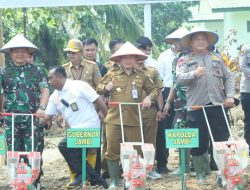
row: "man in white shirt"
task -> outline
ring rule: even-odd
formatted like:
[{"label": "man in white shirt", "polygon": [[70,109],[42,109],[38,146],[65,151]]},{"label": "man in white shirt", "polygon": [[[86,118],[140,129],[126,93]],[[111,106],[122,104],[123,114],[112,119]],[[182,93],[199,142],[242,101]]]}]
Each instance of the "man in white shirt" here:
[{"label": "man in white shirt", "polygon": [[[95,128],[100,127],[100,120],[98,115],[93,104],[106,115],[108,109],[102,99],[89,84],[83,81],[77,80],[72,80],[68,79],[64,67],[57,67],[49,71],[48,78],[49,82],[55,90],[50,97],[49,102],[45,111],[45,122],[51,120],[53,116],[60,112],[65,119],[68,124],[70,128]],[[67,185],[69,187],[73,187],[77,186],[81,184],[82,174],[82,159],[81,149],[75,148],[67,148],[67,139],[65,138],[59,143],[58,147],[61,153],[69,166],[73,171],[76,175],[74,181]],[[87,167],[87,173],[91,179],[92,184],[101,185],[107,189],[107,183],[102,179],[98,175],[92,168],[88,163],[86,163]]]},{"label": "man in white shirt", "polygon": [[162,77],[164,86],[166,88],[170,88],[172,85],[172,63],[176,56],[176,51],[175,53],[174,47],[172,47],[168,49],[161,53],[158,59],[158,62],[157,67],[161,77]]}]

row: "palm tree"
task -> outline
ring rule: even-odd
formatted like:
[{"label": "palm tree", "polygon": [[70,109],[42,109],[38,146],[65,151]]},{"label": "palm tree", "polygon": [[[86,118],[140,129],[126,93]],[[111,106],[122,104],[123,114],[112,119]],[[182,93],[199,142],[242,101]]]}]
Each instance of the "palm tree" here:
[{"label": "palm tree", "polygon": [[[107,45],[111,38],[119,37],[133,42],[137,37],[143,33],[143,28],[137,21],[130,9],[127,5],[110,5],[106,6],[84,6],[76,7],[54,8],[33,8],[27,9],[27,16],[26,20],[27,26],[23,25],[23,9],[5,9],[1,12],[3,15],[3,34],[7,42],[11,38],[18,32],[24,32],[24,29],[27,28],[27,37],[35,43],[40,49],[42,54],[40,56],[42,62],[44,62],[47,68],[53,65],[59,65],[65,62],[63,54],[63,50],[67,42],[71,38],[76,38],[83,39],[91,37],[96,38],[102,51],[100,51],[100,56],[106,60],[109,54],[106,50]],[[0,29],[0,36],[1,34],[1,27]]]},{"label": "palm tree", "polygon": [[106,6],[89,6],[69,8],[65,9],[63,17],[60,16],[63,27],[68,34],[70,38],[78,38],[82,39],[90,37],[96,38],[99,43],[100,49],[104,50],[100,52],[102,58],[107,58],[108,54],[106,50],[107,45],[111,38],[118,37],[122,38],[125,40],[134,41],[137,37],[143,33],[143,29],[141,25],[137,21],[130,9],[127,5],[110,5]]}]

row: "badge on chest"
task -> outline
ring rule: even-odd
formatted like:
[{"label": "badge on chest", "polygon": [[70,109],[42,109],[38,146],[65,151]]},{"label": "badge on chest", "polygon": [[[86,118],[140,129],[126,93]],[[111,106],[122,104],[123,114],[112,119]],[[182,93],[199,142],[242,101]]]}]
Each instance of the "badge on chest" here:
[{"label": "badge on chest", "polygon": [[74,99],[67,101],[63,99],[61,99],[61,102],[64,106],[69,107],[70,107],[73,112],[78,111],[79,110],[78,106],[76,102],[76,101],[75,97]]},{"label": "badge on chest", "polygon": [[78,106],[76,102],[72,103],[71,102],[70,106],[73,112],[78,111],[78,109],[79,111]]},{"label": "badge on chest", "polygon": [[135,87],[135,83],[133,80],[132,85],[132,97],[135,99],[139,98],[138,97],[138,92],[136,86]]}]

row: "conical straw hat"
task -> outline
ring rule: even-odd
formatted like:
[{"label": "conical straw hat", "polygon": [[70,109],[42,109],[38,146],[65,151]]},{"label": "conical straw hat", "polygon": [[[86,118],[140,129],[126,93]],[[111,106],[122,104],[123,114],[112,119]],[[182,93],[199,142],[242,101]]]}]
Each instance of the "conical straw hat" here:
[{"label": "conical straw hat", "polygon": [[218,35],[214,32],[208,30],[204,28],[198,27],[194,27],[190,32],[181,39],[181,47],[185,48],[186,49],[190,48],[191,40],[191,36],[197,33],[205,33],[208,39],[209,45],[213,45],[217,43],[218,39]]},{"label": "conical straw hat", "polygon": [[184,36],[190,32],[184,27],[182,27],[178,29],[173,32],[167,36],[165,37],[165,41],[170,44],[173,44],[174,40],[180,39]]},{"label": "conical straw hat", "polygon": [[143,61],[147,59],[148,57],[147,55],[142,52],[142,51],[135,47],[132,43],[128,42],[124,43],[110,58],[111,61],[118,62],[120,61],[121,56],[132,55],[138,56],[137,57],[137,61]]},{"label": "conical straw hat", "polygon": [[9,52],[10,49],[15,48],[28,48],[29,52],[34,52],[38,51],[38,48],[32,43],[28,40],[22,35],[20,34],[18,34],[14,37],[6,44],[0,49],[0,51],[5,53]]}]

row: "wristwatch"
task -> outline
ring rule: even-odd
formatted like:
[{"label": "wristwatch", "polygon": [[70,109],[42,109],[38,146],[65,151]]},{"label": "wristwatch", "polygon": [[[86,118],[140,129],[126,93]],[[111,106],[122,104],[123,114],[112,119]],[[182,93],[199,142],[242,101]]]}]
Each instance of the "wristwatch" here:
[{"label": "wristwatch", "polygon": [[46,109],[46,105],[41,105],[38,107],[42,110],[45,110]]}]

